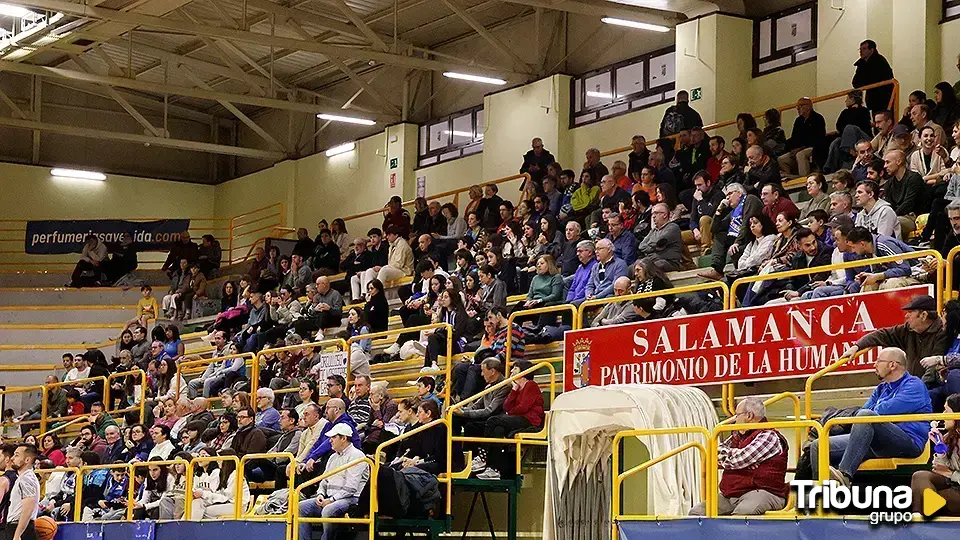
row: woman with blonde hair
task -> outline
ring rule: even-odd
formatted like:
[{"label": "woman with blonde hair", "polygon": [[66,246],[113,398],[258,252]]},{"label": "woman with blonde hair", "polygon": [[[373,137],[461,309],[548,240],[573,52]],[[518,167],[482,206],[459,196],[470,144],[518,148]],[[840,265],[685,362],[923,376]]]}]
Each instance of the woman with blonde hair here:
[{"label": "woman with blonde hair", "polygon": [[470,200],[467,204],[462,213],[466,217],[469,213],[477,211],[478,208],[483,196],[483,189],[478,185],[472,185],[469,189],[468,195]]}]

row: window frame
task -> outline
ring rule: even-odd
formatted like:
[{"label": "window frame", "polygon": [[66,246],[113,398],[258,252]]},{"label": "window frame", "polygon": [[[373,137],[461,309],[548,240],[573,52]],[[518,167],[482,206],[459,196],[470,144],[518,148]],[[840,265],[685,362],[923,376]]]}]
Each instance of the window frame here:
[{"label": "window frame", "polygon": [[948,10],[956,8],[960,8],[960,0],[943,0],[942,5],[942,17],[940,23],[941,24],[955,20],[960,19],[960,11],[952,15],[947,14]]},{"label": "window frame", "polygon": [[[478,113],[482,112],[484,108],[483,104],[461,110],[437,119],[431,120],[420,125],[418,129],[418,155],[417,162],[418,168],[427,167],[473,155],[482,152],[483,138],[482,127],[478,125]],[[468,114],[470,115],[471,125],[473,136],[471,140],[453,144],[454,119],[462,117]],[[448,135],[447,144],[441,148],[429,151],[429,133],[431,127],[446,122]],[[422,147],[423,140],[420,134],[421,129],[427,129],[427,148]],[[458,152],[459,156],[441,159],[442,155]],[[464,152],[465,149],[473,149],[476,151]],[[433,160],[429,163],[423,163],[424,160]],[[479,150],[474,149],[479,146]]]},{"label": "window frame", "polygon": [[[756,78],[818,60],[818,55],[801,60],[796,60],[797,54],[817,48],[818,32],[818,7],[817,2],[813,1],[773,13],[764,17],[754,19],[753,31],[752,62],[752,77]],[[812,10],[811,38],[807,42],[778,51],[776,46],[777,26],[777,20],[783,17],[809,10]],[[760,31],[761,23],[769,20],[771,25],[770,48],[771,52],[770,56],[760,59]],[[788,57],[792,59],[790,63],[761,72],[760,65],[768,62],[782,59]]]},{"label": "window frame", "polygon": [[[671,46],[661,49],[593,70],[571,78],[570,83],[570,111],[569,128],[572,129],[670,102],[675,98],[676,81],[654,87],[650,87],[635,93],[616,97],[608,103],[576,110],[576,105],[578,98],[580,103],[586,104],[586,86],[583,82],[591,78],[605,73],[609,74],[611,92],[616,92],[617,86],[617,73],[620,68],[642,63],[645,86],[650,80],[650,60],[671,53],[676,54],[676,46]],[[663,96],[659,100],[637,106],[633,106],[633,102],[658,95]],[[628,106],[626,110],[604,116],[600,113],[607,109],[624,106]],[[594,119],[577,123],[576,118],[591,114],[597,115]],[[580,82],[580,95],[577,96],[577,81]]]}]

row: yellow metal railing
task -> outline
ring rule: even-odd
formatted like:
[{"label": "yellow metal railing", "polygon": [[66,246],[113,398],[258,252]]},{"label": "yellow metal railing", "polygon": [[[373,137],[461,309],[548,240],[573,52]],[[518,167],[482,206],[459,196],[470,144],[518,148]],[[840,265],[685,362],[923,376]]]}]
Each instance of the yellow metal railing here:
[{"label": "yellow metal railing", "polygon": [[953,298],[953,288],[956,284],[954,282],[954,268],[957,263],[956,258],[960,253],[960,244],[950,250],[946,258],[945,292],[946,298],[951,299]]},{"label": "yellow metal railing", "polygon": [[506,334],[505,349],[505,359],[504,366],[505,372],[509,373],[511,362],[513,331],[512,333],[513,324],[516,318],[549,313],[559,313],[570,312],[573,318],[572,323],[574,330],[579,329],[577,318],[576,306],[568,303],[559,305],[520,310],[512,313],[508,316],[508,329]]},{"label": "yellow metal railing", "polygon": [[[252,353],[237,353],[218,357],[204,358],[200,358],[195,355],[185,355],[184,360],[179,363],[178,368],[178,374],[181,376],[175,378],[176,395],[181,396],[180,381],[186,382],[186,375],[190,375],[204,372],[207,366],[214,363],[242,358],[245,364],[255,367],[255,355]],[[255,391],[256,386],[251,386]]]},{"label": "yellow metal railing", "polygon": [[687,442],[660,456],[648,460],[626,471],[614,473],[613,490],[611,501],[611,523],[613,534],[612,538],[618,537],[616,528],[619,521],[635,521],[648,519],[652,516],[621,514],[621,487],[624,480],[674,456],[692,448],[698,449],[701,461],[701,498],[709,504],[713,495],[707,488],[711,475],[707,463],[708,451],[706,447],[709,443],[711,436],[707,429],[699,426],[692,427],[658,428],[619,431],[613,439],[612,456],[613,467],[618,470],[620,465],[620,442],[627,437],[678,435],[702,435],[704,439],[704,444],[695,441]]},{"label": "yellow metal railing", "polygon": [[[104,391],[103,402],[107,411],[111,415],[139,410],[139,421],[141,424],[145,422],[145,407],[147,391],[147,382],[146,373],[142,370],[134,370],[110,374],[107,378],[107,382],[104,387]],[[111,394],[112,388],[110,382],[116,379],[128,377],[129,376],[138,377],[140,381],[139,401],[134,405],[113,410],[109,410],[112,404]]]},{"label": "yellow metal railing", "polygon": [[[378,474],[382,465],[380,460],[384,455],[385,449],[411,437],[417,434],[433,428],[439,425],[444,425],[446,428],[446,435],[448,440],[452,433],[452,427],[446,418],[439,418],[416,428],[405,432],[398,436],[382,443],[377,447],[374,459],[374,466],[371,476],[371,514],[370,518],[374,519],[377,508],[376,498],[377,492],[376,487]],[[451,515],[452,501],[452,479],[448,476],[442,476],[438,478],[438,482],[446,484],[446,515]],[[449,465],[451,457],[448,443],[446,459]]]},{"label": "yellow metal railing", "polygon": [[586,300],[577,309],[577,319],[580,324],[580,328],[586,328],[583,317],[588,309],[594,308],[608,304],[647,298],[652,298],[719,289],[723,295],[723,305],[728,306],[730,295],[730,289],[724,281],[714,281],[713,282],[701,283],[635,294],[609,297],[600,299]]},{"label": "yellow metal railing", "polygon": [[[238,472],[241,486],[245,482],[246,466],[251,460],[283,458],[289,460],[290,465],[287,469],[287,486],[295,486],[296,460],[294,455],[289,452],[263,452],[265,453],[246,454],[240,458]],[[273,514],[257,515],[252,512],[253,508],[243,514],[243,519],[255,521],[282,521],[289,524],[295,521],[297,505],[294,494],[299,492],[300,486],[296,490],[288,488],[287,510],[282,514]],[[286,537],[291,538],[288,530]]]},{"label": "yellow metal railing", "polygon": [[[187,468],[186,481],[185,498],[183,519],[189,521],[192,517],[192,504],[194,499],[192,487],[194,483],[194,468],[196,464],[203,463],[216,462],[220,464],[225,461],[232,461],[236,467],[235,472],[237,480],[236,483],[236,491],[234,495],[233,512],[232,519],[239,519],[242,513],[244,513],[242,496],[244,484],[242,479],[243,473],[240,463],[240,459],[235,455],[221,456],[194,457]],[[147,465],[157,463],[147,461]]]},{"label": "yellow metal railing", "polygon": [[862,350],[858,350],[855,354],[848,357],[842,356],[832,363],[819,370],[807,378],[804,389],[804,401],[805,415],[806,419],[813,419],[812,406],[812,394],[813,384],[821,378],[837,370],[851,361],[874,350],[876,347],[870,347]]},{"label": "yellow metal railing", "polygon": [[827,273],[836,270],[866,267],[893,262],[897,262],[932,257],[938,261],[935,292],[939,310],[942,314],[943,307],[944,275],[944,260],[940,253],[934,250],[921,250],[903,254],[863,259],[853,261],[788,271],[776,272],[768,274],[743,277],[734,281],[730,288],[729,302],[726,308],[731,309],[736,309],[736,289],[742,285],[762,281],[768,281],[814,274]]},{"label": "yellow metal railing", "polygon": [[375,526],[374,526],[376,503],[375,475],[371,472],[370,506],[367,517],[342,517],[316,518],[300,517],[299,512],[299,506],[302,490],[319,483],[325,479],[356,466],[367,465],[373,471],[376,463],[365,457],[353,461],[330,471],[326,471],[318,477],[298,485],[294,489],[290,489],[290,507],[295,509],[292,513],[292,533],[291,540],[299,540],[299,524],[304,523],[327,523],[350,524],[363,524],[369,527],[369,540],[373,540],[375,536]]},{"label": "yellow metal railing", "polygon": [[6,423],[0,424],[0,428],[5,428],[12,425],[29,425],[38,424],[41,432],[46,432],[48,417],[48,389],[46,385],[33,385],[35,386],[17,387],[13,387],[6,389],[0,389],[0,401],[6,401],[2,397],[6,395],[20,393],[29,393],[37,391],[41,391],[41,407],[40,411],[41,417],[37,420],[25,420],[21,422]]},{"label": "yellow metal railing", "polygon": [[[345,379],[349,380],[350,371],[349,362],[349,348],[345,340],[338,338],[329,339],[295,345],[262,350],[257,353],[253,366],[253,372],[251,375],[251,389],[259,388],[259,374],[263,357],[284,352],[289,352],[307,349],[324,349],[331,346],[337,346],[339,350],[347,352],[348,356],[347,369]],[[275,391],[275,393],[284,393],[296,391],[294,388],[289,388]],[[347,392],[346,387],[343,392]]]},{"label": "yellow metal railing", "polygon": [[[507,378],[488,388],[448,407],[446,411],[446,420],[452,431],[454,413],[470,403],[480,400],[486,395],[512,384],[516,381],[544,368],[548,370],[550,374],[549,391],[551,407],[556,395],[556,371],[551,361],[541,361],[529,368]],[[516,471],[520,472],[522,457],[521,453],[522,445],[541,446],[548,446],[547,441],[534,438],[516,437],[512,439],[504,439],[485,437],[454,436],[451,430],[446,441],[448,458],[446,476],[451,479],[453,473],[452,466],[453,442],[463,442],[483,444],[499,444],[516,445]],[[547,417],[545,416],[542,428],[546,429]],[[537,384],[531,380],[526,384]]]}]

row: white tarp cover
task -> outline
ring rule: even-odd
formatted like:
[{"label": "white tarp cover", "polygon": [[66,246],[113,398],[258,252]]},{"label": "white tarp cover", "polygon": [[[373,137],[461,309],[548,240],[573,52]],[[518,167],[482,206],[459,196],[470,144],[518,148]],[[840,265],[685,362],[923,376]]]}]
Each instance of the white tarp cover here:
[{"label": "white tarp cover", "polygon": [[[611,385],[587,387],[561,394],[551,406],[543,539],[548,540],[602,540],[610,537],[611,458],[613,438],[620,430],[698,426],[711,430],[718,422],[715,408],[706,394],[697,388],[663,385]],[[700,459],[697,450],[689,450],[648,469],[648,513],[656,515],[683,515],[700,500],[701,478]],[[681,434],[639,438],[653,458],[690,441],[704,442],[702,436]]]}]

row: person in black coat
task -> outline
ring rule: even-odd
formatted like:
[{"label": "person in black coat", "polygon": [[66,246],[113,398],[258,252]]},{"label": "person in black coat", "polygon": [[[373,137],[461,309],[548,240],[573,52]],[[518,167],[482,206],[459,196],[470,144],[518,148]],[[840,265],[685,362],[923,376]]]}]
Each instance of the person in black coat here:
[{"label": "person in black coat", "polygon": [[364,306],[364,314],[371,332],[373,333],[382,332],[387,330],[390,311],[387,300],[385,296],[383,283],[378,279],[375,278],[368,283],[367,300]]},{"label": "person in black coat", "polygon": [[[439,424],[431,428],[418,433],[398,443],[397,456],[403,468],[414,466],[426,472],[436,475],[446,472],[446,445],[447,429],[444,424]],[[405,431],[410,431],[416,428],[434,421],[440,418],[439,407],[436,402],[430,399],[424,399],[417,406],[417,424],[412,425]]]},{"label": "person in black coat", "polygon": [[[860,58],[855,64],[856,70],[852,82],[852,87],[859,88],[871,84],[890,80],[895,76],[888,62],[877,50],[876,43],[871,40],[865,40],[860,45]],[[865,101],[868,109],[875,113],[889,108],[889,104],[893,90],[892,82],[891,85],[867,90]]]},{"label": "person in black coat", "polygon": [[[761,305],[780,298],[784,301],[791,301],[797,299],[804,293],[815,288],[812,283],[822,281],[829,277],[829,271],[825,270],[821,272],[796,276],[789,278],[762,282],[764,287],[761,292],[754,296],[751,305]],[[817,239],[817,235],[809,229],[803,228],[795,232],[800,244],[800,249],[792,256],[789,270],[801,270],[831,265],[832,250]]]},{"label": "person in black coat", "polygon": [[314,271],[313,279],[323,275],[331,275],[335,274],[339,271],[340,263],[340,250],[336,243],[333,242],[330,230],[324,229],[319,233],[320,242],[315,245],[314,251],[311,262],[311,266]]},{"label": "person in black coat", "polygon": [[[465,310],[461,296],[458,292],[448,289],[439,294],[440,307],[438,322],[451,324],[452,330],[452,355],[461,353],[468,340],[469,317]],[[437,360],[441,353],[446,354],[447,332],[446,328],[439,328],[428,337],[426,351],[423,368],[439,369]]]},{"label": "person in black coat", "polygon": [[500,206],[504,201],[498,194],[498,188],[496,184],[489,184],[484,187],[484,195],[478,204],[477,211],[482,227],[490,231],[496,231],[501,222],[500,213]]},{"label": "person in black coat", "polygon": [[[549,151],[544,149],[542,140],[539,138],[532,139],[532,149],[527,152],[523,158],[523,163],[519,171],[521,173],[526,173],[530,175],[531,179],[538,187],[537,192],[542,191],[542,178],[546,174],[548,166],[556,161],[554,157]],[[520,186],[522,191],[524,186]]]}]

